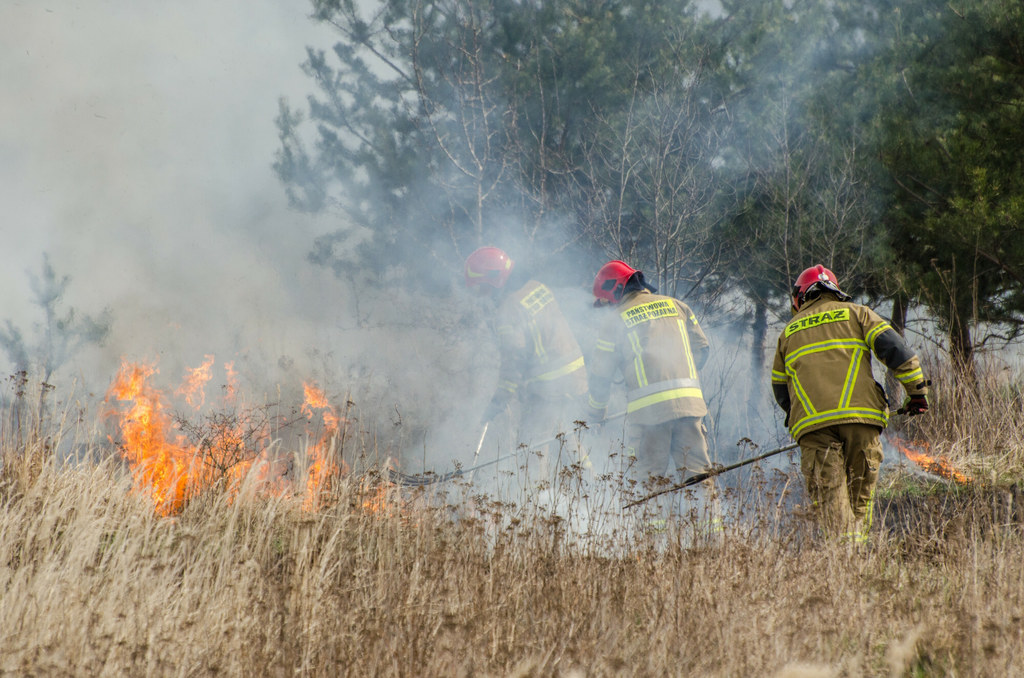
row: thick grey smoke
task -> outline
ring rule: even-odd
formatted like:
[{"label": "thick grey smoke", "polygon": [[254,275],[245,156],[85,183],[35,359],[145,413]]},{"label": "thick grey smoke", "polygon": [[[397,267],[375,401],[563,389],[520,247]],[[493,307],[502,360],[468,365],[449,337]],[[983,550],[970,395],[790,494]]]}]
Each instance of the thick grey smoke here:
[{"label": "thick grey smoke", "polygon": [[[483,318],[487,311],[460,289],[460,274],[453,270],[451,298],[431,300],[364,298],[342,277],[306,261],[314,238],[341,228],[337,213],[310,217],[291,211],[271,164],[279,144],[274,123],[280,95],[300,103],[315,87],[299,67],[308,44],[325,49],[339,38],[327,28],[309,21],[307,0],[200,1],[110,0],[85,5],[58,0],[49,3],[9,2],[0,5],[0,79],[6,89],[0,104],[0,227],[4,244],[0,281],[5,294],[0,316],[27,331],[41,318],[31,302],[28,272],[38,273],[45,252],[59,275],[71,276],[66,305],[88,315],[110,308],[114,324],[106,346],[79,354],[57,377],[84,380],[87,389],[101,394],[122,360],[157,360],[165,383],[174,386],[185,371],[213,353],[219,366],[233,360],[241,375],[269,391],[277,384],[319,377],[335,395],[349,393],[361,409],[393,425],[402,447],[423,452],[418,467],[444,470],[455,460],[470,462],[479,431],[474,427],[495,383],[498,357]],[[716,346],[715,375],[706,387],[724,418],[743,420],[745,436],[775,428],[771,415],[749,422],[746,400],[764,395],[737,391],[751,376],[737,367],[749,350],[726,338]],[[552,284],[586,351],[594,322],[589,295],[594,263],[562,260],[555,256],[535,276]],[[527,268],[529,244],[512,239],[523,230],[510,225],[501,246]]]},{"label": "thick grey smoke", "polygon": [[345,313],[345,302],[329,274],[304,262],[313,237],[334,227],[330,215],[313,220],[290,211],[270,165],[277,142],[274,121],[279,95],[301,97],[310,87],[299,67],[307,43],[324,40],[323,29],[308,19],[307,1],[252,0],[227,2],[124,0],[84,3],[53,1],[0,3],[0,80],[5,84],[0,106],[0,227],[4,237],[0,284],[5,294],[0,316],[27,330],[41,318],[31,304],[28,270],[37,274],[46,252],[58,274],[71,276],[66,302],[83,314],[111,308],[114,322],[106,351],[73,367],[91,379],[107,377],[122,355],[130,359],[160,358],[170,373],[180,364],[197,365],[208,352],[228,361],[239,350],[281,354],[313,342],[331,318]]},{"label": "thick grey smoke", "polygon": [[[280,399],[282,388],[300,391],[303,380],[316,380],[342,408],[348,396],[357,403],[359,427],[374,436],[379,426],[400,445],[447,450],[436,464],[446,465],[461,441],[449,442],[478,415],[479,390],[492,387],[496,361],[485,349],[467,352],[482,328],[471,307],[397,298],[356,292],[345,278],[306,259],[315,238],[344,226],[336,213],[309,217],[288,209],[285,193],[271,166],[279,143],[275,123],[280,96],[300,103],[314,87],[300,67],[307,45],[329,47],[337,36],[309,19],[309,0],[200,1],[110,0],[85,4],[57,1],[0,3],[0,207],[3,252],[1,321],[9,320],[31,341],[42,314],[32,303],[31,276],[40,274],[45,253],[58,275],[72,278],[62,308],[94,316],[109,308],[113,322],[106,346],[81,351],[50,379],[62,390],[76,382],[76,398],[86,391],[101,397],[123,359],[158,363],[160,387],[175,389],[188,369],[216,356],[210,389],[224,382],[229,360],[253,398]],[[427,436],[429,426],[457,433]],[[0,368],[11,371],[6,355],[0,355]]]}]

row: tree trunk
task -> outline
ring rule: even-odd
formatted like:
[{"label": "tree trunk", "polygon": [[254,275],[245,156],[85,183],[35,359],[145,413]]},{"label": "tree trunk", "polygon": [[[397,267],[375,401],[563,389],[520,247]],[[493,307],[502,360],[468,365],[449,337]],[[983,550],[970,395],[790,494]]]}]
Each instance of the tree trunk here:
[{"label": "tree trunk", "polygon": [[892,297],[892,311],[891,324],[894,330],[902,336],[905,336],[906,320],[908,309],[908,299],[905,292],[901,290],[895,293]]},{"label": "tree trunk", "polygon": [[750,365],[753,378],[753,386],[747,404],[747,421],[758,421],[758,409],[762,400],[761,396],[764,392],[762,385],[767,378],[765,360],[765,350],[764,350],[768,324],[767,319],[767,305],[763,302],[757,301],[755,305],[752,334],[751,360]]},{"label": "tree trunk", "polygon": [[949,338],[950,342],[950,351],[954,369],[954,375],[958,385],[963,387],[973,394],[977,394],[977,381],[974,360],[973,343],[969,324],[964,320],[964,315],[957,310],[950,320]]}]

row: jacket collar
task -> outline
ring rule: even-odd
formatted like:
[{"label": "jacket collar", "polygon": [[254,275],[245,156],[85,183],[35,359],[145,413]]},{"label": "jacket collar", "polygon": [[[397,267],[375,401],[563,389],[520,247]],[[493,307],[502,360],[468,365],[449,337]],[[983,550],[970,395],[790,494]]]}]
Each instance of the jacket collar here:
[{"label": "jacket collar", "polygon": [[825,301],[834,302],[840,302],[840,300],[833,294],[829,292],[823,292],[817,297],[811,300],[806,301],[802,304],[800,310],[795,315],[801,314]]},{"label": "jacket collar", "polygon": [[630,292],[624,295],[620,300],[617,305],[621,306],[622,305],[632,300],[639,295],[648,295],[652,293],[646,289],[638,289]]}]

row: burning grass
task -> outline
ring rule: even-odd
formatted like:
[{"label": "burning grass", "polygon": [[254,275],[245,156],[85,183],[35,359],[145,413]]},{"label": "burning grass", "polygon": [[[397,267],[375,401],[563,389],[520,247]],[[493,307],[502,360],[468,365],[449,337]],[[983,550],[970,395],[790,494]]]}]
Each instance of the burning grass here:
[{"label": "burning grass", "polygon": [[[263,492],[271,494],[304,493],[303,506],[308,511],[317,510],[337,477],[348,470],[339,453],[347,434],[347,421],[320,388],[309,382],[303,384],[304,399],[298,409],[298,417],[271,417],[272,405],[249,405],[237,403],[238,387],[232,363],[225,363],[224,409],[202,409],[206,401],[205,389],[215,358],[208,354],[200,366],[188,369],[180,387],[173,392],[192,408],[192,413],[172,413],[172,396],[154,382],[158,369],[152,364],[124,362],[106,394],[103,418],[116,422],[108,438],[130,467],[135,491],[150,497],[158,514],[167,516],[180,514],[188,502],[216,486],[225,486],[232,495],[237,493],[243,480],[256,481]],[[282,454],[273,449],[286,429],[300,421],[304,423],[306,443],[300,458],[303,483],[288,474],[296,468],[296,454]]]},{"label": "burning grass", "polygon": [[1024,380],[1018,372],[996,362],[993,356],[981,356],[981,366],[974,384],[955,381],[950,365],[930,359],[926,371],[932,379],[931,411],[928,416],[913,418],[905,423],[903,435],[906,440],[929,441],[929,448],[920,451],[942,460],[952,468],[981,482],[994,485],[1018,482],[1024,478],[1024,404]]},{"label": "burning grass", "polygon": [[[983,482],[986,460],[954,456],[957,467],[977,478],[969,484],[885,472],[871,542],[854,550],[816,539],[803,521],[792,519],[786,503],[799,498],[800,479],[778,471],[754,474],[752,482],[725,497],[732,520],[721,543],[688,540],[683,527],[656,534],[634,529],[636,521],[593,488],[583,491],[575,467],[566,467],[548,502],[493,501],[465,484],[409,489],[387,484],[373,473],[337,473],[312,510],[304,492],[270,492],[255,473],[192,495],[171,518],[154,511],[153,496],[134,490],[137,474],[119,463],[113,442],[87,456],[108,461],[58,467],[52,455],[59,430],[12,436],[4,428],[0,489],[0,673],[15,675],[648,675],[765,676],[1020,675],[1024,668],[1024,547],[1020,485]],[[933,439],[933,451],[956,444]],[[308,436],[311,450],[323,435]]]}]

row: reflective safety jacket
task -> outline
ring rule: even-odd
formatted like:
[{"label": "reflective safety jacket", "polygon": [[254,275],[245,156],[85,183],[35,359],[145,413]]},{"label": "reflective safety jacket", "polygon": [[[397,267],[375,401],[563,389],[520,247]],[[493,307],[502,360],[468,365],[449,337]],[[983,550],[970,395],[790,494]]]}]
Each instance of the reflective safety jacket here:
[{"label": "reflective safety jacket", "polygon": [[884,388],[873,379],[870,353],[874,353],[884,365],[891,369],[909,395],[927,394],[927,386],[917,356],[909,349],[900,335],[875,312],[864,306],[839,300],[831,294],[825,293],[816,299],[804,303],[799,311],[786,326],[779,338],[771,376],[775,399],[787,414],[786,421],[792,436],[797,440],[805,434],[839,423],[865,423],[885,428],[889,413]]},{"label": "reflective safety jacket", "polygon": [[697,371],[706,361],[709,343],[690,308],[680,300],[643,290],[625,294],[620,303],[604,310],[610,314],[600,328],[593,356],[590,361],[590,390],[589,403],[592,417],[603,418],[609,399],[611,381],[617,370],[621,370],[627,387],[627,416],[631,422],[644,425],[658,424],[682,417],[703,417],[707,412]]},{"label": "reflective safety jacket", "polygon": [[522,288],[507,295],[499,306],[495,328],[498,336],[501,358],[498,388],[509,396],[516,395],[521,397],[524,389],[529,396],[558,399],[569,397],[581,397],[588,390],[582,352],[551,290],[544,284],[530,279]]}]

